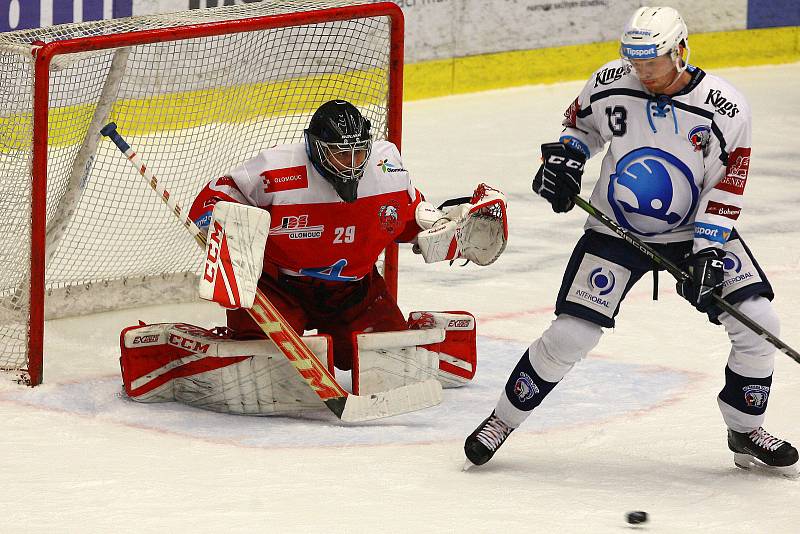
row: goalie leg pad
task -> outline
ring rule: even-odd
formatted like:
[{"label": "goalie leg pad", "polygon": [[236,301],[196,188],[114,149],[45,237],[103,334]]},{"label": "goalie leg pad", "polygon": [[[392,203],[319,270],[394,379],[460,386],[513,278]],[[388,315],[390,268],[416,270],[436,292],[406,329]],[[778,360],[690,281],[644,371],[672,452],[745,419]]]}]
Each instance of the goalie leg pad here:
[{"label": "goalie leg pad", "polygon": [[363,333],[354,334],[354,348],[352,376],[353,392],[359,395],[368,395],[438,377],[439,354],[426,348],[426,345],[438,343],[445,339],[445,332],[441,329],[434,328],[423,330],[408,330],[391,332]]},{"label": "goalie leg pad", "polygon": [[354,393],[361,395],[370,394],[436,377],[445,388],[462,386],[474,377],[477,363],[475,320],[468,312],[412,312],[409,317],[409,330],[404,331],[354,334],[354,363],[352,378]]},{"label": "goalie leg pad", "polygon": [[276,415],[308,410],[318,410],[326,408],[321,400],[307,387],[298,383],[297,374],[290,362],[282,356],[261,356],[250,356],[239,362],[210,371],[180,378],[175,381],[175,400],[181,403],[211,411],[241,415]]},{"label": "goalie leg pad", "polygon": [[409,314],[408,324],[410,329],[434,329],[439,328],[445,331],[445,338],[441,342],[425,345],[426,349],[439,353],[439,370],[438,377],[444,387],[459,387],[472,380],[475,375],[477,363],[476,332],[476,321],[474,316],[468,312],[462,311],[430,312],[416,311]]},{"label": "goalie leg pad", "polygon": [[[313,393],[297,374],[292,365],[269,340],[237,341],[198,327],[181,323],[130,326],[121,333],[121,364],[124,390],[130,398],[139,402],[155,402],[176,401],[200,408],[224,413],[266,415],[295,412],[303,410],[325,408],[318,396]],[[329,339],[325,336],[310,336],[303,339],[321,362],[331,358]]]}]

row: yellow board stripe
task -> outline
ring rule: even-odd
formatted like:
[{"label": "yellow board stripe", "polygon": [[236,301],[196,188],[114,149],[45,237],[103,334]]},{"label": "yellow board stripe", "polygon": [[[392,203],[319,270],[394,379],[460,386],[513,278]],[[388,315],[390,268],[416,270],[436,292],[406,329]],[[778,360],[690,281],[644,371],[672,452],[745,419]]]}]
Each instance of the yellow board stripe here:
[{"label": "yellow board stripe", "polygon": [[[407,64],[405,71],[405,100],[411,100],[525,85],[554,83],[563,81],[588,79],[591,73],[605,63],[618,57],[618,43],[614,41],[542,49],[508,52]],[[694,34],[689,37],[691,52],[690,62],[706,69],[725,67],[788,63],[800,61],[800,27],[777,28]]]},{"label": "yellow board stripe", "polygon": [[[381,104],[386,90],[382,72],[376,70],[316,76],[274,83],[248,84],[234,87],[195,91],[117,102],[112,110],[111,119],[124,124],[127,135],[140,135],[163,129],[177,130],[212,123],[243,123],[259,117],[288,114],[310,113],[323,102],[347,94],[356,105]],[[560,47],[499,53],[424,62],[405,65],[404,100],[411,100],[526,85],[586,79],[597,67],[618,56],[618,42],[605,42]],[[777,28],[696,34],[690,36],[691,62],[706,68],[786,63],[800,61],[800,27]],[[50,146],[72,145],[82,142],[84,130],[91,120],[94,106],[78,105],[51,109],[50,115]],[[0,117],[0,154],[29,147],[32,129],[31,114]],[[275,94],[283,95],[279,101],[269,97]]]},{"label": "yellow board stripe", "polygon": [[[384,105],[387,89],[384,71],[375,69],[366,71],[354,71],[343,74],[330,74],[286,80],[281,82],[245,84],[231,87],[166,94],[142,99],[129,99],[115,102],[109,119],[123,125],[128,136],[148,134],[158,130],[176,130],[216,123],[244,123],[260,117],[310,113],[326,101],[348,95],[349,100],[360,107],[371,105]],[[51,108],[49,115],[49,146],[63,146],[81,143],[96,106],[83,104]],[[32,113],[0,117],[0,154],[29,147],[32,133]]]}]

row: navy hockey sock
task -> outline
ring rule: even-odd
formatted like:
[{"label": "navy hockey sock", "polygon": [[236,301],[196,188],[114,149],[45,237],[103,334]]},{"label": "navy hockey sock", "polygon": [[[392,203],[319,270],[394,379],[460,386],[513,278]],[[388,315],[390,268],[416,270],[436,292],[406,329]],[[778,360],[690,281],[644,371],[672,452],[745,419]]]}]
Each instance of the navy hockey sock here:
[{"label": "navy hockey sock", "polygon": [[558,382],[548,382],[544,380],[536,373],[531,364],[529,355],[529,351],[526,351],[509,377],[505,387],[506,395],[513,406],[523,411],[530,411],[537,407],[550,392],[556,386]]},{"label": "navy hockey sock", "polygon": [[719,394],[719,399],[735,409],[749,415],[763,415],[766,409],[773,375],[763,378],[750,378],[739,375],[726,366],[725,373],[725,385]]}]

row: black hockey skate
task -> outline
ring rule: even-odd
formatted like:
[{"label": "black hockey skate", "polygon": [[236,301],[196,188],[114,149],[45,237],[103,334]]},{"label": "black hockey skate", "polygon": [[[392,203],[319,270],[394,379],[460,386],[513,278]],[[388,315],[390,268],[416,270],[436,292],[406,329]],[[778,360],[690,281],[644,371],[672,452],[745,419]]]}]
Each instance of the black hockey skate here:
[{"label": "black hockey skate", "polygon": [[493,411],[491,415],[478,426],[475,431],[466,438],[464,449],[468,461],[464,467],[464,471],[473,465],[482,465],[488,462],[514,429],[510,427],[497,417]]},{"label": "black hockey skate", "polygon": [[728,447],[734,454],[734,461],[737,467],[748,469],[754,468],[765,470],[788,477],[797,477],[798,451],[790,443],[775,437],[766,432],[763,428],[759,428],[748,433],[740,433],[728,429]]}]

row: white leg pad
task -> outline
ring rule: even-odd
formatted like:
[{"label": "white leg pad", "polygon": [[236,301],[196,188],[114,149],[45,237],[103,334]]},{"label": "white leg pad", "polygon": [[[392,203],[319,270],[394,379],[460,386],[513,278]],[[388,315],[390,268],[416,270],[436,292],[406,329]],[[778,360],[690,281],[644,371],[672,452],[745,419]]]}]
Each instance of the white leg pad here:
[{"label": "white leg pad", "polygon": [[421,329],[438,328],[444,330],[445,336],[444,340],[428,345],[426,349],[439,353],[439,369],[438,378],[443,387],[447,388],[463,386],[474,378],[477,366],[476,329],[476,319],[471,313],[461,311],[430,312],[426,311],[410,312],[408,322],[410,330]]},{"label": "white leg pad", "polygon": [[359,395],[367,395],[439,377],[439,354],[422,346],[440,342],[445,339],[444,329],[434,329],[371,333],[364,333],[356,335],[357,351],[352,373],[353,391]]},{"label": "white leg pad", "polygon": [[225,413],[248,415],[271,415],[326,408],[318,396],[300,380],[291,363],[282,356],[270,356],[261,355],[249,357],[239,362],[214,370],[176,379],[174,383],[175,401],[208,410]]},{"label": "white leg pad", "polygon": [[409,330],[390,332],[364,333],[356,335],[352,380],[354,393],[364,395],[387,390],[436,377],[444,388],[460,387],[472,380],[475,374],[477,361],[476,340],[476,322],[474,317],[466,312],[412,312],[409,317]]},{"label": "white leg pad", "polygon": [[[216,412],[255,415],[269,415],[324,408],[324,404],[298,375],[293,366],[269,340],[238,341],[216,335],[209,331],[192,325],[168,323],[133,327],[123,331],[121,337],[121,363],[124,389],[129,397],[138,402],[156,402],[175,401]],[[303,339],[318,359],[332,366],[332,357],[327,336],[308,336]]]}]

